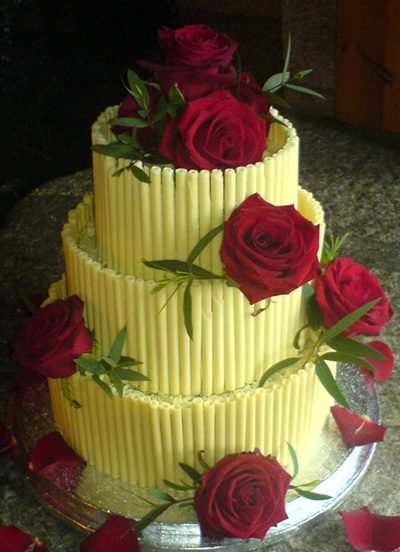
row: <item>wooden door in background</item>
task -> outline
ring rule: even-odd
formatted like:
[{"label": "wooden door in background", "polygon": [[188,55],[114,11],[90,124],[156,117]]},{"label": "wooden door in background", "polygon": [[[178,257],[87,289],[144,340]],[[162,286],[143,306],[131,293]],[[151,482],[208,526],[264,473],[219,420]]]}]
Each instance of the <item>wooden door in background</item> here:
[{"label": "wooden door in background", "polygon": [[400,134],[400,0],[337,0],[337,31],[335,112],[337,118],[348,123],[379,129]]}]

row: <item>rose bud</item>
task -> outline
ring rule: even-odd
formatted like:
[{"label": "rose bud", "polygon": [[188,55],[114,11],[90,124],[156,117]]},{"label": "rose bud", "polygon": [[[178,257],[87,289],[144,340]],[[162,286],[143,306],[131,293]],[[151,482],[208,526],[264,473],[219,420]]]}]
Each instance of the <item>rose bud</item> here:
[{"label": "rose bud", "polygon": [[343,519],[346,533],[351,545],[360,552],[391,552],[400,547],[400,516],[390,516],[380,515],[372,513],[368,507],[350,512],[339,512]]},{"label": "rose bud", "polygon": [[385,440],[383,439],[387,428],[377,424],[367,416],[351,413],[346,409],[337,405],[331,407],[331,412],[338,426],[340,432],[345,443],[351,446],[357,446],[364,445]]}]

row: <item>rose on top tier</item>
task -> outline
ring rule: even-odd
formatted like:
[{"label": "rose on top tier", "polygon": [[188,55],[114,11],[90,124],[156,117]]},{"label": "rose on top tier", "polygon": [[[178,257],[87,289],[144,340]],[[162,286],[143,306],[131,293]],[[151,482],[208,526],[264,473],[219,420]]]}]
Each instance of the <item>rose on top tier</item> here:
[{"label": "rose on top tier", "polygon": [[247,105],[240,102],[227,91],[220,89],[209,96],[188,102],[186,108],[168,123],[164,131],[159,148],[159,153],[169,159],[175,166],[187,169],[206,170],[234,168],[259,161],[266,147],[266,123]]},{"label": "rose on top tier", "polygon": [[343,335],[348,337],[362,335],[379,335],[382,329],[393,316],[393,311],[377,277],[373,276],[364,266],[355,263],[350,257],[336,259],[327,267],[326,271],[316,282],[316,299],[323,311],[323,326],[327,329],[333,326],[347,315],[379,297],[380,301],[358,320],[343,332]]},{"label": "rose on top tier", "polygon": [[321,270],[317,256],[319,245],[319,227],[314,225],[297,211],[293,206],[276,206],[267,202],[258,194],[253,194],[234,210],[229,219],[225,222],[223,239],[220,254],[227,275],[239,285],[241,290],[251,304],[270,297],[289,293],[319,275]]}]

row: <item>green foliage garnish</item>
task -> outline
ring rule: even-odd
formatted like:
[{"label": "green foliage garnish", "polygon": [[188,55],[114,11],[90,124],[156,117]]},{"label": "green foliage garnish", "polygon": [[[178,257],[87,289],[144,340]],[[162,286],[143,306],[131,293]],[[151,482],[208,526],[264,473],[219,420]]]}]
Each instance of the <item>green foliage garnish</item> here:
[{"label": "green foliage garnish", "polygon": [[270,100],[273,105],[278,105],[286,107],[291,107],[288,103],[275,93],[282,88],[285,88],[293,90],[297,92],[303,93],[324,99],[322,95],[311,89],[295,84],[313,71],[311,69],[303,70],[292,75],[289,70],[289,66],[291,51],[291,37],[289,33],[288,39],[288,43],[283,70],[267,79],[262,88],[262,92],[263,96]]},{"label": "green foliage garnish", "polygon": [[171,272],[175,277],[159,281],[157,286],[153,289],[153,293],[157,293],[170,284],[175,285],[174,293],[168,298],[167,303],[182,284],[186,284],[184,295],[183,308],[185,328],[189,338],[193,340],[192,308],[191,285],[195,279],[225,279],[225,276],[215,274],[195,264],[194,261],[208,245],[223,229],[224,225],[221,224],[203,236],[190,252],[186,261],[175,260],[171,259],[163,260],[143,261],[146,267]]},{"label": "green foliage garnish", "polygon": [[343,237],[339,238],[335,238],[332,234],[330,237],[329,241],[325,240],[323,246],[322,254],[321,259],[321,265],[325,266],[333,262],[337,256],[339,251],[348,237],[350,233],[346,233]]},{"label": "green foliage garnish", "polygon": [[[104,356],[99,360],[87,355],[81,355],[75,362],[77,366],[77,370],[83,375],[90,374],[94,382],[111,398],[112,398],[112,385],[117,393],[121,396],[123,392],[124,382],[143,381],[149,381],[148,377],[136,371],[130,369],[131,366],[136,366],[142,364],[140,361],[122,355],[122,351],[126,336],[126,328],[124,327],[118,334],[112,347],[109,356]],[[99,377],[104,375],[108,376],[108,379]]]},{"label": "green foliage garnish", "polygon": [[[317,332],[317,339],[310,353],[301,358],[291,357],[278,362],[265,371],[260,379],[258,386],[262,387],[271,376],[276,373],[300,360],[304,361],[303,366],[308,362],[315,362],[316,373],[321,383],[332,397],[345,408],[350,409],[349,404],[339,388],[326,361],[341,362],[363,367],[374,373],[374,368],[366,359],[378,359],[383,360],[385,356],[368,346],[340,335],[344,331],[376,305],[380,298],[370,302],[354,311],[346,316],[336,324],[327,330],[322,327],[323,312],[315,298],[315,293],[310,283],[302,287],[306,303],[306,307],[308,318],[308,325],[300,329],[300,333],[308,327]],[[321,348],[324,344],[330,347],[334,351],[321,352]],[[295,337],[295,345],[298,340],[298,336]]]}]

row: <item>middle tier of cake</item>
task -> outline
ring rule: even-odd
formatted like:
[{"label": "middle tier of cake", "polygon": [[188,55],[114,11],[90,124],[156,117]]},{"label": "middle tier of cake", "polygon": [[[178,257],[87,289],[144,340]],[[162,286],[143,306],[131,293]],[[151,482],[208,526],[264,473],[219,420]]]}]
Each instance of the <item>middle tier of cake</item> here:
[{"label": "middle tier of cake", "polygon": [[[92,200],[88,195],[77,209],[71,212],[62,234],[66,266],[66,292],[68,296],[76,294],[84,301],[84,315],[87,327],[94,332],[96,357],[108,356],[118,334],[123,327],[127,328],[123,354],[141,362],[139,369],[150,380],[138,383],[139,388],[144,391],[174,395],[187,395],[200,393],[206,395],[239,389],[258,380],[269,366],[283,359],[297,354],[293,344],[295,334],[307,323],[301,287],[291,293],[251,305],[238,288],[228,286],[224,280],[195,281],[192,286],[192,306],[193,340],[186,333],[183,309],[184,284],[176,293],[168,287],[154,294],[157,282],[118,273],[96,261]],[[299,190],[298,211],[315,224],[319,224],[322,242],[324,226],[321,206],[307,191]],[[59,296],[55,288],[50,288],[50,301]],[[257,310],[266,309],[255,317]]]}]

